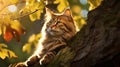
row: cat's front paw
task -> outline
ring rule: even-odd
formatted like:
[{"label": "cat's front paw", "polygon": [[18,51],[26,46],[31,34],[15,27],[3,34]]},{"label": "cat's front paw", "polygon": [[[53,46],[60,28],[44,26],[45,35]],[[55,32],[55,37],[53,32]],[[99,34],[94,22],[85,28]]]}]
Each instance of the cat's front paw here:
[{"label": "cat's front paw", "polygon": [[53,59],[55,57],[55,53],[51,52],[49,52],[45,54],[42,59],[40,59],[39,63],[40,61],[40,65],[50,63]]},{"label": "cat's front paw", "polygon": [[11,66],[9,67],[27,67],[24,62],[20,62],[20,63],[15,64],[17,65]]}]

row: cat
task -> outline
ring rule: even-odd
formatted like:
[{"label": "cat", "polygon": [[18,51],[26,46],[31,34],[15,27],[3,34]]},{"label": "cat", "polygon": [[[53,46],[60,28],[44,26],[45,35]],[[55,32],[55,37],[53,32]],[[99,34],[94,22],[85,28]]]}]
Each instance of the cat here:
[{"label": "cat", "polygon": [[29,59],[28,57],[28,60],[23,63],[16,66],[17,67],[26,67],[34,65],[37,61],[38,62],[42,65],[43,64],[51,63],[49,62],[52,61],[52,60],[60,49],[67,45],[66,42],[70,40],[76,33],[77,32],[76,29],[75,22],[74,22],[70,8],[69,7],[65,9],[64,12],[60,13],[55,13],[48,8],[46,8],[45,21],[44,25],[43,26],[41,31],[42,35],[41,39],[39,40],[38,47],[34,53]]}]

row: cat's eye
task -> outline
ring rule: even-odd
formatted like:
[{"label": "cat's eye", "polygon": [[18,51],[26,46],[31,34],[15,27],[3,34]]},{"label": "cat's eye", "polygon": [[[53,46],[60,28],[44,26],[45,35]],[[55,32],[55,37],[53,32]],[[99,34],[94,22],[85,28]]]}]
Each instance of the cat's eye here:
[{"label": "cat's eye", "polygon": [[59,21],[57,21],[56,20],[55,25],[57,25],[61,22]]},{"label": "cat's eye", "polygon": [[57,24],[62,22],[58,21],[57,20]]}]

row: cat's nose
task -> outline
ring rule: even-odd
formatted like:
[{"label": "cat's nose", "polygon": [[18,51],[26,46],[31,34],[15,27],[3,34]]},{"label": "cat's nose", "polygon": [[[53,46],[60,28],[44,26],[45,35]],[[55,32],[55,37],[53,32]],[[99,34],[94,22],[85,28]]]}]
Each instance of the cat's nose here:
[{"label": "cat's nose", "polygon": [[47,30],[47,31],[51,31],[51,27],[50,26]]}]

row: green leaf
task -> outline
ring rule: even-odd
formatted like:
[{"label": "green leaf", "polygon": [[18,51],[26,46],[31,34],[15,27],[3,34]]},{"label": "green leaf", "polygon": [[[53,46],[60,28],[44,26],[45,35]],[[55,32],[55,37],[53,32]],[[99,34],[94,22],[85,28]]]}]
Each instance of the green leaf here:
[{"label": "green leaf", "polygon": [[76,16],[78,15],[74,16],[74,20],[76,21],[75,24],[77,28],[77,31],[79,31],[83,26],[84,25],[86,24],[85,18],[84,20],[81,16]]},{"label": "green leaf", "polygon": [[34,34],[32,34],[28,39],[28,43],[27,43],[23,46],[22,51],[29,53],[32,51],[32,47],[33,45],[36,49],[38,46],[38,40],[41,38],[42,34],[40,33],[36,35]]},{"label": "green leaf", "polygon": [[39,20],[40,18],[40,14],[41,16],[42,11],[39,10],[34,13],[29,15],[31,21]]},{"label": "green leaf", "polygon": [[14,52],[13,52],[9,50],[8,49],[9,58],[13,58],[11,57],[17,58],[17,57]]},{"label": "green leaf", "polygon": [[5,59],[5,58],[9,56],[5,53],[7,52],[2,49],[0,49],[0,57],[1,59]]},{"label": "green leaf", "polygon": [[7,48],[7,45],[6,45],[2,43],[0,43],[0,49],[3,48]]},{"label": "green leaf", "polygon": [[31,52],[31,45],[33,44],[29,43],[27,43],[23,46],[22,51],[29,53]]},{"label": "green leaf", "polygon": [[30,36],[28,40],[29,43],[33,42],[35,39],[35,34],[34,34]]},{"label": "green leaf", "polygon": [[24,34],[25,33],[25,29],[24,28],[20,23],[18,20],[15,20],[11,21],[11,28],[15,29],[18,33],[19,34]]},{"label": "green leaf", "polygon": [[7,56],[9,58],[15,57],[13,58],[17,58],[17,57],[13,51],[12,53],[12,51],[7,49],[7,45],[3,44],[0,44],[0,58],[4,60]]},{"label": "green leaf", "polygon": [[18,0],[10,0],[11,3],[14,4],[18,2]]},{"label": "green leaf", "polygon": [[40,18],[40,16],[43,11],[44,6],[42,1],[41,0],[39,4],[39,2],[33,4],[35,5],[31,6],[30,7],[30,12],[32,12],[29,16],[31,21],[39,20]]},{"label": "green leaf", "polygon": [[99,6],[103,0],[88,0],[88,2],[90,5],[89,10],[92,10]]},{"label": "green leaf", "polygon": [[58,11],[61,12],[67,7],[69,6],[68,0],[55,0],[54,3],[55,4],[59,4],[57,7]]},{"label": "green leaf", "polygon": [[31,21],[35,21],[37,18],[37,14],[35,13],[29,15]]}]

